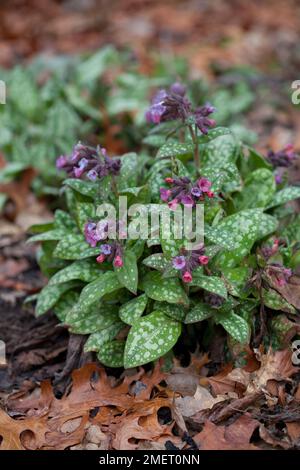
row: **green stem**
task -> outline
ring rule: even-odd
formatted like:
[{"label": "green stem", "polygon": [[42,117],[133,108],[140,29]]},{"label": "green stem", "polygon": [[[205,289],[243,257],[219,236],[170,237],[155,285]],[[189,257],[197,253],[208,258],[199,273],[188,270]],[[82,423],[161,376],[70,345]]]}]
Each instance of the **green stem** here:
[{"label": "green stem", "polygon": [[196,168],[199,172],[200,166],[200,160],[199,149],[199,145],[197,137],[197,129],[195,125],[195,131],[192,126],[193,125],[189,125],[189,129],[194,146],[194,160]]}]

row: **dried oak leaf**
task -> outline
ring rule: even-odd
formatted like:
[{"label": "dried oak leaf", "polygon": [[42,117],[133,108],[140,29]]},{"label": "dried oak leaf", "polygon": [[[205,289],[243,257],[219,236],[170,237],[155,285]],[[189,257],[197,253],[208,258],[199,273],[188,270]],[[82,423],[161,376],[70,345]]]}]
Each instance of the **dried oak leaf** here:
[{"label": "dried oak leaf", "polygon": [[184,417],[190,417],[194,415],[198,412],[207,409],[211,409],[215,404],[223,401],[229,398],[221,395],[215,397],[205,388],[199,385],[193,397],[187,396],[183,397],[175,398],[175,404],[176,406]]},{"label": "dried oak leaf", "polygon": [[194,395],[196,391],[199,381],[201,374],[201,370],[204,366],[210,362],[210,360],[207,354],[199,355],[197,352],[191,355],[191,364],[187,367],[182,367],[179,361],[175,359],[174,361],[174,365],[170,373],[167,374],[166,381],[167,384],[170,389],[183,395]]},{"label": "dried oak leaf", "polygon": [[206,378],[200,378],[200,384],[204,386],[210,385],[214,394],[216,395],[223,395],[232,392],[237,393],[241,397],[245,391],[245,386],[239,382],[234,379],[230,378],[229,374],[231,373],[233,369],[231,364],[227,364],[219,373],[214,376]]},{"label": "dried oak leaf", "polygon": [[134,440],[153,441],[164,436],[173,436],[171,431],[174,425],[174,421],[170,425],[166,424],[159,424],[157,412],[162,407],[170,407],[171,405],[169,399],[159,397],[149,402],[138,405],[133,413],[125,413],[124,418],[118,427],[115,438],[113,441],[113,448],[117,450],[133,450],[137,448],[138,444],[134,442],[130,442],[131,439]]},{"label": "dried oak leaf", "polygon": [[252,419],[249,415],[245,414],[237,419],[234,423],[228,426],[218,426],[209,421],[206,421],[202,431],[193,437],[194,440],[201,450],[257,450],[258,448],[249,442],[255,429],[259,426],[259,421]]},{"label": "dried oak leaf", "polygon": [[[41,449],[63,449],[81,444],[84,440],[87,429],[89,423],[100,426],[100,431],[108,434],[108,443],[115,439],[116,448],[124,443],[125,435],[137,439],[152,439],[171,434],[169,428],[160,424],[157,417],[157,410],[162,407],[172,407],[172,400],[168,397],[156,397],[150,398],[151,393],[163,377],[158,365],[152,373],[145,373],[142,369],[131,375],[126,375],[121,382],[114,386],[103,369],[94,364],[87,364],[81,369],[73,371],[71,391],[60,399],[55,399],[50,381],[42,383],[40,393],[37,397],[36,392],[26,397],[19,397],[9,400],[9,406],[16,412],[25,414],[25,418],[21,420],[13,420],[7,417],[10,421],[16,425],[14,440],[20,447]],[[146,385],[141,395],[135,396],[130,393],[131,386],[136,380],[141,380]],[[24,442],[20,444],[20,434],[25,430],[29,431]],[[99,410],[94,418],[89,415],[92,410]],[[131,424],[135,430],[131,436],[128,428]],[[175,424],[173,419],[170,429]],[[128,449],[132,445],[127,443]]]},{"label": "dried oak leaf", "polygon": [[277,381],[286,380],[292,375],[297,372],[297,368],[293,366],[291,357],[292,353],[289,349],[281,350],[275,352],[270,348],[266,354],[262,354],[258,356],[258,360],[260,361],[261,365],[258,370],[251,374],[250,381],[246,391],[247,395],[248,394],[254,393],[265,388],[269,380],[275,380]]}]

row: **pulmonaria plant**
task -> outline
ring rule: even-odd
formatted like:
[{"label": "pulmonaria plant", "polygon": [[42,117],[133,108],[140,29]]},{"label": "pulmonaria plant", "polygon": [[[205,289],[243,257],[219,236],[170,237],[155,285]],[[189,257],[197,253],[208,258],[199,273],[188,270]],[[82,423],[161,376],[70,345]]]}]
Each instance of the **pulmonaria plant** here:
[{"label": "pulmonaria plant", "polygon": [[[135,367],[154,361],[170,352],[182,334],[186,344],[191,334],[191,344],[198,338],[205,338],[201,348],[205,349],[216,325],[227,333],[226,353],[234,358],[237,342],[242,349],[265,342],[280,347],[293,332],[299,331],[300,287],[299,269],[300,249],[300,216],[285,204],[300,197],[300,186],[290,186],[286,180],[276,186],[273,167],[286,167],[296,156],[290,146],[280,153],[270,153],[266,159],[255,150],[243,145],[229,129],[216,126],[209,116],[214,110],[212,106],[196,107],[190,101],[183,86],[177,83],[166,91],[161,91],[155,96],[147,114],[147,120],[158,125],[149,131],[159,144],[156,152],[145,146],[139,157],[135,152],[112,158],[101,148],[94,149],[83,144],[76,144],[72,155],[59,157],[56,166],[68,176],[63,185],[65,210],[57,209],[52,223],[32,227],[32,241],[41,243],[38,262],[49,281],[37,297],[36,314],[40,315],[52,309],[71,333],[86,335],[85,351],[95,351],[100,362],[111,367]],[[160,208],[165,207],[175,218],[182,206],[188,206],[195,220],[199,204],[204,212],[204,231],[196,225],[195,236],[203,235],[203,242],[191,248],[191,242],[184,230],[181,238],[171,231],[168,237],[164,236],[165,220],[161,216],[153,233],[147,225],[152,204]],[[147,236],[124,236],[127,232],[120,222],[124,220],[119,211],[119,195],[127,200],[128,227],[132,224]],[[113,207],[116,220],[97,216],[99,205],[109,203]],[[142,207],[146,216],[136,211]]]}]

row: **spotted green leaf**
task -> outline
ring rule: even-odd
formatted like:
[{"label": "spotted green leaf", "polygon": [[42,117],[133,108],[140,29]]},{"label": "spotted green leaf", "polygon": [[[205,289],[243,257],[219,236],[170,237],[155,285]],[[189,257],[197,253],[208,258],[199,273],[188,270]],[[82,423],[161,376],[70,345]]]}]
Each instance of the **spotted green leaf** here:
[{"label": "spotted green leaf", "polygon": [[90,335],[84,347],[85,352],[92,351],[99,351],[105,343],[112,341],[124,327],[124,323],[119,321],[110,325],[106,328],[95,332]]},{"label": "spotted green leaf", "polygon": [[222,273],[225,279],[225,282],[228,290],[231,295],[243,298],[247,297],[249,293],[249,289],[246,288],[246,284],[250,276],[250,272],[249,268],[245,267],[237,267],[235,268],[223,268]]},{"label": "spotted green leaf", "polygon": [[183,143],[171,142],[166,142],[159,150],[157,156],[157,158],[161,158],[159,159],[170,157],[176,157],[191,156],[193,153],[193,146],[192,142]]},{"label": "spotted green leaf", "polygon": [[157,310],[163,313],[169,317],[175,319],[173,320],[183,321],[185,317],[186,313],[185,308],[181,305],[172,304],[165,302],[163,302],[155,301],[154,306],[154,310]]},{"label": "spotted green leaf", "polygon": [[84,227],[87,222],[95,217],[95,205],[92,203],[76,201],[76,215],[78,226],[81,231],[84,231]]},{"label": "spotted green leaf", "polygon": [[111,271],[107,271],[100,276],[95,280],[85,286],[81,292],[78,303],[77,308],[78,310],[82,310],[84,312],[88,310],[90,306],[94,304],[98,301],[105,295],[115,291],[121,288],[121,285],[115,272]]},{"label": "spotted green leaf", "polygon": [[220,166],[224,165],[224,162],[229,162],[234,163],[239,155],[240,147],[237,140],[233,134],[230,133],[225,135],[221,135],[215,138],[208,143],[204,145],[200,145],[200,150],[202,165],[204,166],[209,165],[213,165],[217,168]]},{"label": "spotted green leaf", "polygon": [[132,325],[143,313],[147,305],[148,299],[148,297],[144,294],[143,294],[126,303],[121,306],[119,312],[119,316],[122,321],[130,325]]},{"label": "spotted green leaf", "polygon": [[172,235],[170,238],[165,238],[161,237],[160,240],[164,255],[169,259],[172,257],[176,256],[184,245],[184,240],[182,239],[174,239]]},{"label": "spotted green leaf", "polygon": [[277,220],[271,216],[263,213],[261,209],[248,209],[229,216],[220,221],[217,226],[211,227],[206,227],[205,236],[212,242],[227,248],[228,249],[243,249],[245,246],[245,254],[247,254],[248,247],[252,245],[257,239],[261,238],[274,231],[277,227]]},{"label": "spotted green leaf", "polygon": [[300,187],[299,187],[293,186],[295,187],[288,187],[281,190],[277,192],[273,198],[268,206],[268,209],[280,205],[284,204],[289,201],[299,198],[300,198]]},{"label": "spotted green leaf", "polygon": [[62,283],[71,280],[78,279],[85,282],[90,282],[96,279],[100,275],[102,274],[101,266],[97,263],[95,259],[86,259],[82,260],[76,261],[59,271],[50,279],[49,284],[53,285]]},{"label": "spotted green leaf", "polygon": [[53,307],[64,293],[69,290],[76,286],[78,284],[71,281],[72,282],[67,282],[62,284],[56,285],[46,285],[39,294],[36,306],[36,310],[35,311],[37,317],[45,313]]},{"label": "spotted green leaf", "polygon": [[65,322],[66,317],[67,315],[72,309],[77,302],[79,297],[79,292],[71,290],[72,291],[68,291],[64,294],[62,296],[54,306],[53,309],[54,312],[61,322]]},{"label": "spotted green leaf", "polygon": [[152,313],[137,320],[132,327],[129,332],[126,343],[124,357],[124,367],[127,368],[135,367],[155,360],[167,353],[175,344],[181,332],[181,324],[178,322],[168,317],[159,311],[153,311]]},{"label": "spotted green leaf", "polygon": [[115,268],[115,272],[117,276],[119,283],[133,293],[136,294],[137,291],[138,277],[137,259],[133,251],[126,250],[124,254],[123,259],[123,266],[119,268]]},{"label": "spotted green leaf", "polygon": [[274,310],[278,310],[294,314],[296,313],[296,309],[290,304],[278,293],[275,290],[271,289],[265,290],[267,289],[263,289],[263,299],[264,305]]},{"label": "spotted green leaf", "polygon": [[31,237],[28,241],[28,242],[32,243],[36,242],[49,241],[53,240],[54,241],[58,241],[63,239],[66,235],[66,231],[62,229],[54,229],[41,233],[39,233]]},{"label": "spotted green leaf", "polygon": [[248,323],[241,317],[232,311],[224,313],[217,313],[215,317],[216,324],[221,324],[226,331],[237,341],[241,343],[248,343],[250,338],[250,329]]},{"label": "spotted green leaf", "polygon": [[273,172],[266,168],[259,168],[248,175],[245,181],[245,185],[242,191],[236,196],[235,200],[235,204],[238,210],[262,207],[266,207],[272,199],[274,195],[276,187],[274,176]]},{"label": "spotted green leaf", "polygon": [[190,323],[194,323],[205,320],[206,319],[212,316],[215,312],[216,311],[209,306],[201,302],[199,302],[190,310],[186,316],[185,321],[185,323],[189,324]]},{"label": "spotted green leaf", "polygon": [[209,179],[212,183],[211,191],[218,192],[222,190],[229,192],[235,191],[239,189],[241,185],[241,180],[238,169],[235,163],[223,161],[224,162],[220,163],[218,168],[216,168],[215,164],[211,164],[204,166],[202,171],[202,175]]},{"label": "spotted green leaf", "polygon": [[157,270],[162,271],[169,265],[169,263],[165,258],[164,254],[162,253],[156,253],[149,256],[143,260],[143,264],[147,266]]},{"label": "spotted green leaf", "polygon": [[87,258],[93,256],[97,256],[99,253],[99,248],[93,248],[89,246],[82,235],[72,234],[67,234],[63,239],[59,241],[53,253],[54,257],[60,258],[68,260],[77,260]]},{"label": "spotted green leaf", "polygon": [[78,179],[73,179],[69,178],[71,179],[65,179],[64,184],[70,187],[74,190],[85,196],[89,197],[94,198],[97,193],[98,189],[98,184],[90,181],[86,181]]},{"label": "spotted green leaf", "polygon": [[118,186],[120,191],[121,191],[130,187],[136,187],[138,173],[137,169],[139,164],[138,161],[138,157],[136,153],[128,153],[123,155],[121,160],[122,164],[121,165],[119,182]]},{"label": "spotted green leaf", "polygon": [[171,303],[177,303],[187,305],[189,304],[189,300],[183,288],[179,279],[173,278],[168,278],[166,279],[162,277],[161,273],[157,272],[149,272],[145,277],[143,281],[144,290],[147,296],[155,300],[161,301],[165,301]]},{"label": "spotted green leaf", "polygon": [[78,334],[85,334],[92,333],[103,330],[120,321],[118,315],[118,308],[115,306],[107,304],[100,305],[99,303],[90,307],[88,311],[81,311],[76,304],[74,308],[67,313],[65,320],[65,324],[69,326],[71,332]]},{"label": "spotted green leaf", "polygon": [[70,214],[60,209],[55,210],[54,220],[54,224],[57,229],[66,229],[72,231],[77,230],[77,227],[75,222]]},{"label": "spotted green leaf", "polygon": [[118,368],[119,367],[123,367],[124,363],[124,355],[125,341],[120,340],[117,340],[105,343],[101,347],[101,348],[97,355],[99,362],[108,367]]},{"label": "spotted green leaf", "polygon": [[200,144],[207,143],[219,137],[227,135],[231,135],[231,132],[229,128],[220,126],[209,130],[208,134],[207,135],[203,134],[198,137],[198,140]]},{"label": "spotted green leaf", "polygon": [[192,281],[190,285],[195,287],[199,287],[207,291],[218,295],[226,299],[227,297],[227,290],[223,280],[221,278],[213,276],[198,275],[194,275]]}]

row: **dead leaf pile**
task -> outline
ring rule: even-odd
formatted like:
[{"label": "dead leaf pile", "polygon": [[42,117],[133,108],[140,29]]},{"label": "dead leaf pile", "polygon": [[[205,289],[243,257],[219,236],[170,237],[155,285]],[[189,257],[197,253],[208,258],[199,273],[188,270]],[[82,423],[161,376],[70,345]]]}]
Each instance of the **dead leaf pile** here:
[{"label": "dead leaf pile", "polygon": [[[298,448],[300,444],[300,390],[298,369],[291,363],[291,350],[275,351],[270,350],[266,353],[256,351],[258,367],[253,371],[253,365],[229,370],[229,367],[212,378],[198,374],[196,387],[185,392],[177,390],[175,376],[182,378],[184,369],[177,364],[174,373],[162,373],[159,363],[152,372],[145,372],[142,368],[125,373],[118,379],[107,376],[105,370],[94,364],[89,364],[73,372],[71,389],[59,399],[55,397],[50,381],[44,382],[32,392],[20,392],[10,395],[6,404],[9,415],[2,410],[0,417],[0,435],[2,439],[1,449],[66,449],[107,450],[164,449],[169,445],[178,449],[190,448],[191,442],[201,450],[256,450],[268,448]],[[198,364],[205,363],[208,357],[200,357]],[[172,390],[167,381],[173,376]],[[195,371],[193,364],[186,370]]]}]

